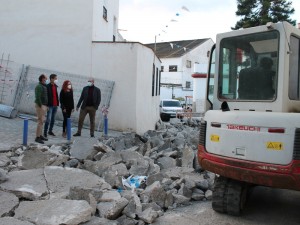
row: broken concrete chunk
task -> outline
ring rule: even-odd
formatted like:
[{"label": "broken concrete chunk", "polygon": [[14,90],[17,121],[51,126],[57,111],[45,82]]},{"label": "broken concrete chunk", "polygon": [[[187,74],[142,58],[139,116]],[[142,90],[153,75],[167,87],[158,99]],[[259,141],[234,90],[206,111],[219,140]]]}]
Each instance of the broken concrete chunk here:
[{"label": "broken concrete chunk", "polygon": [[88,147],[86,143],[87,141],[87,139],[86,139],[82,138],[84,139],[77,139],[71,147],[70,153],[71,157],[72,157],[76,158],[80,160],[84,160],[88,158],[88,157],[91,158],[97,153],[95,151],[94,153],[94,149],[93,145],[98,143],[98,141],[96,138],[90,139],[88,139],[88,141],[90,145],[90,147]]},{"label": "broken concrete chunk", "polygon": [[3,153],[3,155],[1,152],[0,157],[0,167],[4,167],[9,165],[11,161],[10,160],[6,155],[6,154]]},{"label": "broken concrete chunk", "polygon": [[16,219],[12,217],[2,217],[4,218],[0,218],[0,225],[34,225],[34,224],[29,222]]},{"label": "broken concrete chunk", "polygon": [[8,216],[12,215],[12,211],[19,203],[19,199],[14,194],[7,192],[0,191],[0,203],[1,201],[0,208],[0,217]]},{"label": "broken concrete chunk", "polygon": [[182,154],[182,167],[186,167],[193,168],[193,166],[195,155],[193,149],[187,146],[186,146],[183,151]]},{"label": "broken concrete chunk", "polygon": [[32,169],[34,170],[29,170],[15,171],[8,173],[9,179],[9,180],[4,183],[0,184],[0,188],[5,191],[8,191],[14,193],[17,197],[32,200],[45,199],[49,193],[46,181],[44,177],[44,170],[42,169]]},{"label": "broken concrete chunk", "polygon": [[72,159],[70,160],[65,163],[65,167],[77,168],[76,167],[78,166],[79,162],[77,159]]},{"label": "broken concrete chunk", "polygon": [[208,200],[212,200],[212,191],[211,190],[207,190],[205,193],[205,198]]},{"label": "broken concrete chunk", "polygon": [[178,194],[182,195],[190,199],[192,196],[192,190],[188,189],[185,185],[186,184],[182,183],[180,189],[178,190]]},{"label": "broken concrete chunk", "polygon": [[130,202],[125,198],[121,198],[121,199],[111,202],[100,202],[97,206],[100,216],[105,218],[114,220],[115,219],[119,217],[123,210],[127,205]]},{"label": "broken concrete chunk", "polygon": [[119,225],[119,222],[117,221],[113,221],[105,218],[101,218],[94,216],[87,222],[82,224],[83,225]]},{"label": "broken concrete chunk", "polygon": [[62,224],[76,225],[90,220],[91,218],[92,209],[90,205],[86,201],[82,200],[76,201],[78,200],[56,199],[50,199],[52,200],[29,201],[25,201],[21,202],[19,206],[15,211],[15,218],[28,221],[37,224],[49,225]]},{"label": "broken concrete chunk", "polygon": [[163,158],[159,158],[157,161],[158,166],[159,165],[161,170],[166,169],[167,169],[171,168],[176,167],[176,160],[170,157],[161,157]]},{"label": "broken concrete chunk", "polygon": [[98,143],[93,146],[95,150],[96,150],[103,153],[114,152],[109,146],[104,144],[105,143],[100,142]]},{"label": "broken concrete chunk", "polygon": [[138,223],[138,221],[134,219],[130,218],[125,215],[123,215],[116,220],[118,221],[120,225],[137,225]]},{"label": "broken concrete chunk", "polygon": [[44,151],[41,149],[31,149],[29,150],[24,152],[24,154],[22,158],[21,156],[18,165],[20,168],[27,169],[34,169],[43,168],[46,166],[57,166],[68,161],[69,160],[69,156],[61,154],[57,152]]},{"label": "broken concrete chunk", "polygon": [[51,192],[51,198],[65,198],[69,193],[70,187],[74,186],[78,186],[88,188],[111,189],[111,186],[107,183],[106,183],[104,179],[94,174],[87,171],[81,169],[71,168],[66,168],[50,166],[45,168],[45,177],[47,181],[48,187]]},{"label": "broken concrete chunk", "polygon": [[205,198],[205,194],[201,189],[195,188],[193,191],[192,195],[192,199],[196,201],[199,201],[204,199]]},{"label": "broken concrete chunk", "polygon": [[190,198],[188,198],[182,195],[176,194],[172,193],[174,194],[172,194],[174,199],[174,203],[176,203],[178,205],[184,205],[189,204]]},{"label": "broken concrete chunk", "polygon": [[8,178],[9,178],[7,174],[9,173],[5,170],[1,168],[0,169],[0,184],[8,180]]},{"label": "broken concrete chunk", "polygon": [[151,208],[148,208],[138,215],[140,219],[147,223],[151,223],[150,224],[154,222],[155,220],[159,215],[159,213],[158,212],[154,210],[150,207]]}]

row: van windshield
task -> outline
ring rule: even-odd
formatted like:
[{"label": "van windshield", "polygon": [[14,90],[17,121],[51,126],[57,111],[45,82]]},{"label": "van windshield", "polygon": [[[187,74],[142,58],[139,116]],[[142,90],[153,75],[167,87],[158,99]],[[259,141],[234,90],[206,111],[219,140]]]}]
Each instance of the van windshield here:
[{"label": "van windshield", "polygon": [[180,102],[178,101],[163,101],[163,106],[166,107],[181,107]]}]

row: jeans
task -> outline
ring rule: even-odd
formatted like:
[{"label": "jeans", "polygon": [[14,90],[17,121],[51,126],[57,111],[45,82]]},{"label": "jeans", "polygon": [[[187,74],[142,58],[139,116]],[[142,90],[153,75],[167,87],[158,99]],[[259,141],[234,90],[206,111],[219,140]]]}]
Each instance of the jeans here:
[{"label": "jeans", "polygon": [[66,132],[67,123],[67,119],[70,118],[72,111],[72,109],[66,109],[66,112],[63,112],[62,110],[63,116],[63,132]]},{"label": "jeans", "polygon": [[[47,111],[46,121],[44,127],[44,133],[45,137],[47,135],[48,127],[49,127],[49,132],[52,132],[55,120],[55,117],[57,110],[58,107],[56,106],[51,106],[53,107],[48,107],[48,113]],[[49,125],[49,123],[50,124],[50,128]]]}]

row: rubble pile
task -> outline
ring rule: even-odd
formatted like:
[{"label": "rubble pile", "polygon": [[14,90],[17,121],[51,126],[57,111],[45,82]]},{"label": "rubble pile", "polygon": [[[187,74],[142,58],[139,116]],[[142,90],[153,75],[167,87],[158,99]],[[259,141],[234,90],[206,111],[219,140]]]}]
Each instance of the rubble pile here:
[{"label": "rubble pile", "polygon": [[76,143],[59,146],[46,146],[36,145],[16,147],[0,154],[0,225],[5,224],[23,225],[36,224],[50,225],[65,224],[83,224],[87,225],[100,224],[151,224],[166,211],[184,205],[190,204],[191,201],[203,201],[211,198],[212,194],[211,190],[214,178],[214,174],[201,170],[197,164],[196,154],[199,132],[198,120],[187,120],[183,122],[174,118],[170,123],[157,122],[156,130],[148,131],[142,136],[129,132],[125,132],[116,137],[102,137],[87,149],[80,149],[85,154],[78,154]]}]

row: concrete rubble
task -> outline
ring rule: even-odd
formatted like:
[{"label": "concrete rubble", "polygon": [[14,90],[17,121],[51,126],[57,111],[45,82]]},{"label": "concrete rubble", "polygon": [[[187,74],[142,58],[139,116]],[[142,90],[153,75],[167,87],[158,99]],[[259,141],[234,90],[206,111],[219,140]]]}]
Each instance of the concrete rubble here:
[{"label": "concrete rubble", "polygon": [[[0,224],[28,225],[33,224],[37,225],[80,224],[88,225],[99,224],[150,224],[166,212],[182,205],[188,205],[193,201],[205,201],[211,199],[214,174],[201,170],[197,162],[196,155],[199,132],[199,120],[194,119],[181,121],[176,119],[171,119],[170,123],[157,122],[155,130],[147,131],[143,136],[128,132],[124,132],[117,136],[105,136],[82,143],[74,142],[68,144],[47,146],[37,145],[14,147],[0,153]],[[147,176],[146,182],[136,183],[133,189],[121,183],[131,175],[136,176]]]}]

